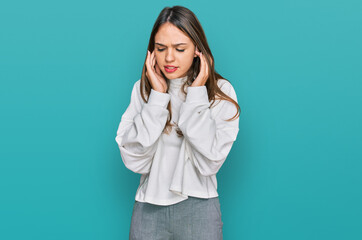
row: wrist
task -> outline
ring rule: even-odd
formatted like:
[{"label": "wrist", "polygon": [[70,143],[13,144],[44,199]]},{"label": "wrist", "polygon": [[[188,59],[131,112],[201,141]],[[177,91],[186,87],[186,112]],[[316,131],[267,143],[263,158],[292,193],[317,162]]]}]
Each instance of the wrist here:
[{"label": "wrist", "polygon": [[203,84],[193,82],[191,85],[191,87],[195,87],[204,86]]}]

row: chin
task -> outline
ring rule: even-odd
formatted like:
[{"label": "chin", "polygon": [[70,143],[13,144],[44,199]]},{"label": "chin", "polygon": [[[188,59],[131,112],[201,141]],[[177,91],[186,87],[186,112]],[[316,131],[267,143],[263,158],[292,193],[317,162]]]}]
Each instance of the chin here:
[{"label": "chin", "polygon": [[179,78],[182,76],[180,75],[167,75],[169,76],[165,76],[169,79],[174,79]]}]

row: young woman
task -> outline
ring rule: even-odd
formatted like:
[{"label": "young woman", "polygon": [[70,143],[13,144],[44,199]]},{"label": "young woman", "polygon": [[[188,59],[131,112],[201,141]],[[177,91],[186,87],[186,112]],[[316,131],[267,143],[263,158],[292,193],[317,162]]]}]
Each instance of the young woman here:
[{"label": "young woman", "polygon": [[141,174],[139,186],[136,193],[129,235],[130,239],[176,239],[218,240],[222,239],[222,223],[216,175],[227,157],[239,131],[239,117],[240,109],[234,89],[230,82],[217,73],[214,68],[214,60],[203,30],[195,14],[183,6],[165,7],[157,18],[152,30],[141,78],[134,83],[130,103],[122,117],[117,132],[116,139],[124,165],[133,172]]}]

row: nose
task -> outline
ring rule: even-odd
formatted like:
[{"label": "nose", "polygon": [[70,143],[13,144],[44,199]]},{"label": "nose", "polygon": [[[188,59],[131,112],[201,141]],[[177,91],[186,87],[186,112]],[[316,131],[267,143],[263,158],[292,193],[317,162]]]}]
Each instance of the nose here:
[{"label": "nose", "polygon": [[174,54],[172,49],[170,47],[167,51],[166,56],[166,62],[173,62],[174,60]]}]

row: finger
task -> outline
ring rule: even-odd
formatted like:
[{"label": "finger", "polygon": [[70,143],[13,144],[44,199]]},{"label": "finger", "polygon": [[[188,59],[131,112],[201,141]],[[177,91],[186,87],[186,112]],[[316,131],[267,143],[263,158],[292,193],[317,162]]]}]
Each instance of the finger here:
[{"label": "finger", "polygon": [[199,74],[203,74],[203,60],[200,52],[199,57],[200,64],[199,69]]},{"label": "finger", "polygon": [[210,70],[211,65],[207,64],[207,71],[206,75],[207,73],[207,78],[208,78]]},{"label": "finger", "polygon": [[151,72],[153,72],[151,64],[151,54],[149,50],[147,54],[146,65],[146,74],[147,78],[151,81],[151,79],[153,75],[153,73]]},{"label": "finger", "polygon": [[154,51],[154,57],[156,60],[156,51]]},{"label": "finger", "polygon": [[209,72],[209,66],[210,65],[206,64],[206,80],[208,78]]},{"label": "finger", "polygon": [[147,68],[149,68],[150,64],[150,60],[149,62],[150,58],[150,53],[151,52],[147,51],[146,65]]},{"label": "finger", "polygon": [[200,56],[201,60],[201,67],[203,74],[205,74],[206,62],[203,54],[201,52],[200,54],[201,58]]},{"label": "finger", "polygon": [[204,73],[206,73],[207,63],[205,56],[202,54],[202,56],[204,67]]},{"label": "finger", "polygon": [[154,56],[154,64],[153,62],[154,66],[155,71],[156,70],[156,66],[158,66],[156,58],[156,56]]},{"label": "finger", "polygon": [[200,59],[201,57],[200,56],[201,52],[197,51],[196,52],[197,55]]},{"label": "finger", "polygon": [[205,72],[205,77],[207,80],[209,66],[207,61],[206,56],[202,56],[204,57]]},{"label": "finger", "polygon": [[151,67],[154,68],[155,63],[154,62],[154,58],[153,57],[154,51],[153,51],[150,57],[150,59]]},{"label": "finger", "polygon": [[146,70],[146,76],[149,77],[147,75],[149,70],[147,69],[149,69],[148,62],[149,57],[148,59],[149,53],[147,50],[146,62],[145,60]]}]

